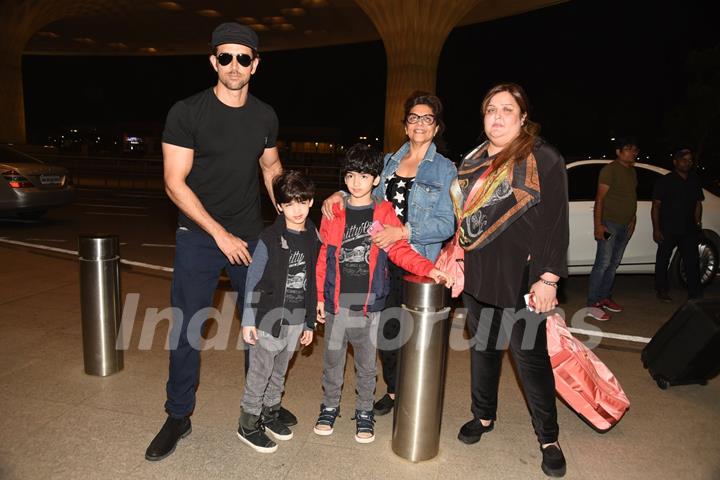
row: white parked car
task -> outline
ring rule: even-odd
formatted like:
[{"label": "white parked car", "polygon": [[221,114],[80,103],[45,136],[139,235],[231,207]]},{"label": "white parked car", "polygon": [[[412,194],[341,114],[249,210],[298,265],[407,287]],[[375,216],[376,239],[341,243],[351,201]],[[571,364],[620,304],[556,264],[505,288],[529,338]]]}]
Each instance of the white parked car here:
[{"label": "white parked car", "polygon": [[[593,210],[599,172],[611,160],[585,160],[567,164],[568,184],[570,207],[569,211],[570,237],[568,256],[569,274],[589,274],[595,261],[596,243],[594,239]],[[625,251],[618,273],[654,273],[655,260],[657,245],[653,240],[651,215],[652,193],[656,179],[666,174],[668,170],[648,164],[636,163],[638,184],[637,191],[637,218],[636,229]],[[703,285],[712,281],[718,270],[718,252],[720,248],[720,198],[704,189],[703,214],[703,230],[704,236],[699,245],[702,280]],[[677,285],[684,284],[684,269],[677,251],[670,262],[670,280]]]}]

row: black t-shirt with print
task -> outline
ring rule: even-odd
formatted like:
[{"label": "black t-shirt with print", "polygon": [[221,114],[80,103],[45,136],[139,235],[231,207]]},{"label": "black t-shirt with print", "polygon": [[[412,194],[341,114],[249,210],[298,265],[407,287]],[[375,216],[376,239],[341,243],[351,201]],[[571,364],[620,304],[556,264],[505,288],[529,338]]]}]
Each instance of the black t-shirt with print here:
[{"label": "black t-shirt with print", "polygon": [[[273,108],[249,94],[244,107],[230,107],[219,101],[210,88],[174,104],[168,114],[162,138],[162,142],[194,150],[192,169],[186,179],[186,183],[199,199],[209,214],[229,232],[246,240],[256,239],[263,227],[260,207],[259,178],[259,160],[265,149],[275,147],[278,128],[278,120]],[[190,219],[179,211],[179,225],[194,230],[202,230]]]},{"label": "black t-shirt with print", "polygon": [[303,243],[300,238],[301,232],[295,232],[288,229],[287,241],[290,251],[285,290],[284,307],[292,312],[296,309],[304,309],[307,283],[307,271],[306,254],[303,250]]},{"label": "black t-shirt with print", "polygon": [[385,199],[393,204],[395,210],[395,214],[402,223],[407,223],[408,219],[408,214],[409,204],[408,202],[410,191],[414,183],[415,177],[403,177],[396,174],[391,174],[386,180]]},{"label": "black t-shirt with print", "polygon": [[358,311],[362,310],[369,287],[369,257],[371,245],[371,238],[368,232],[373,223],[373,204],[361,207],[354,207],[347,204],[346,215],[346,224],[339,258],[341,278],[340,289],[340,306]]}]

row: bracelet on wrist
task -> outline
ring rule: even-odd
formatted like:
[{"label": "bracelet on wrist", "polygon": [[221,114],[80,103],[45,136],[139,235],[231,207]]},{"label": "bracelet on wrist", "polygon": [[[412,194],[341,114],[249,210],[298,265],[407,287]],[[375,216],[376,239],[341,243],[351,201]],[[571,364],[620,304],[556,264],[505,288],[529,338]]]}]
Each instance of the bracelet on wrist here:
[{"label": "bracelet on wrist", "polygon": [[538,279],[544,284],[547,285],[551,286],[557,289],[558,287],[558,283],[543,279],[543,278]]}]

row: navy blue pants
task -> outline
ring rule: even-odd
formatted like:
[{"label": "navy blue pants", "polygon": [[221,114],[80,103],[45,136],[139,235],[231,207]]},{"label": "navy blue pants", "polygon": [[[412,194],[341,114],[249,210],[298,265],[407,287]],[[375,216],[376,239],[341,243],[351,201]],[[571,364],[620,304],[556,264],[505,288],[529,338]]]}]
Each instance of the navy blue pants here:
[{"label": "navy blue pants", "polygon": [[[176,233],[176,248],[171,293],[171,306],[181,314],[181,318],[174,318],[173,328],[170,337],[170,362],[165,409],[173,417],[183,417],[191,414],[195,404],[195,392],[199,379],[200,351],[194,347],[199,345],[199,338],[188,338],[188,327],[192,318],[198,311],[212,306],[213,295],[216,289],[221,271],[225,270],[230,279],[233,290],[238,292],[238,300],[241,306],[244,293],[247,267],[243,265],[232,265],[218,247],[212,237],[206,233],[179,228]],[[250,253],[254,251],[257,241],[250,241],[248,246]],[[199,336],[200,329],[194,329],[195,335]],[[208,320],[206,315],[202,322]]]}]

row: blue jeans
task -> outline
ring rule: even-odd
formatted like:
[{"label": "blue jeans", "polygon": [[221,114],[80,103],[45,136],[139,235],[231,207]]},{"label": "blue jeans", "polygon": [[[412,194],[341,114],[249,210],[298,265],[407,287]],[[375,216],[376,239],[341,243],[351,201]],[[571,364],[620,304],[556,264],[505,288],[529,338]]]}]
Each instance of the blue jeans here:
[{"label": "blue jeans", "polygon": [[[204,232],[191,231],[181,227],[176,231],[176,246],[171,293],[171,305],[182,313],[181,318],[174,318],[170,339],[171,346],[169,376],[166,388],[167,396],[165,408],[169,415],[177,418],[191,415],[195,404],[195,391],[199,380],[200,352],[192,345],[199,345],[199,338],[188,339],[188,327],[193,316],[200,310],[212,306],[213,295],[216,289],[221,271],[225,270],[230,279],[233,290],[239,293],[238,297],[244,294],[247,267],[243,265],[232,265],[218,247],[212,237]],[[248,242],[249,251],[253,252],[257,241]],[[172,348],[176,342],[178,348]]]},{"label": "blue jeans", "polygon": [[589,278],[589,290],[588,294],[587,305],[593,305],[600,301],[611,297],[612,289],[617,268],[621,261],[626,247],[630,237],[628,233],[628,225],[619,224],[607,220],[602,223],[612,235],[610,239],[597,241],[597,246],[595,262]]}]

